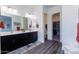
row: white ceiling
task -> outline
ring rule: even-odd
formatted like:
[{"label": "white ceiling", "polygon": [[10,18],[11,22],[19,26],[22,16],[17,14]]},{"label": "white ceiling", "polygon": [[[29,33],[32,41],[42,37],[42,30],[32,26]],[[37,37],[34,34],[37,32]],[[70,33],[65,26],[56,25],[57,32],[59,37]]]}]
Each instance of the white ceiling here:
[{"label": "white ceiling", "polygon": [[43,4],[44,8],[48,9],[53,7],[57,5],[44,5]]},{"label": "white ceiling", "polygon": [[[27,13],[34,14],[36,10],[37,7],[38,9],[39,5],[6,5],[9,7],[19,10],[19,13],[24,14],[27,12]],[[53,7],[57,5],[43,5],[43,8],[46,13],[48,9]]]},{"label": "white ceiling", "polygon": [[44,13],[47,13],[49,11],[47,10],[56,6],[57,5],[43,5],[43,9]]},{"label": "white ceiling", "polygon": [[[8,5],[9,7],[14,8],[26,10],[31,8],[32,9],[36,8],[37,7],[39,6],[37,5]],[[53,7],[57,5],[43,5],[43,6],[44,9],[48,9]]]},{"label": "white ceiling", "polygon": [[19,10],[26,11],[32,11],[37,7],[39,6],[36,5],[8,5],[8,7],[14,8]]},{"label": "white ceiling", "polygon": [[38,6],[39,5],[6,5],[9,7],[19,10],[19,13],[23,14],[22,15],[26,13],[33,14],[34,14],[34,12]]}]

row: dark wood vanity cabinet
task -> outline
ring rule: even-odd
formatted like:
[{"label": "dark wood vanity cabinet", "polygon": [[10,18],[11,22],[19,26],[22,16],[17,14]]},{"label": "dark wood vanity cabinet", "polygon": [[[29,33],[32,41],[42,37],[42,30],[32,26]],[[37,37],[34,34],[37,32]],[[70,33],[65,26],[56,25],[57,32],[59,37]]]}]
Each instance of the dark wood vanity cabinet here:
[{"label": "dark wood vanity cabinet", "polygon": [[37,32],[29,32],[29,33],[15,34],[13,35],[1,36],[1,52],[2,54],[7,53],[21,47],[34,42],[37,40]]}]

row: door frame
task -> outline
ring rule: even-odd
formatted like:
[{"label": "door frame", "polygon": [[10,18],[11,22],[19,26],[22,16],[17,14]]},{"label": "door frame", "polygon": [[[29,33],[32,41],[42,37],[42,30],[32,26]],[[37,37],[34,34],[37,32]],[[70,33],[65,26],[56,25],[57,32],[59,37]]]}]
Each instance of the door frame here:
[{"label": "door frame", "polygon": [[[61,13],[59,12],[55,12],[57,13],[54,13],[51,15],[52,19],[52,37],[53,35],[52,39],[54,39],[53,32],[53,17],[55,14],[59,14],[59,19],[60,25],[59,26],[61,29]],[[59,34],[60,38],[59,36],[59,42],[60,40],[61,35],[60,37],[61,34],[61,30],[59,28],[60,32],[59,30],[60,33]]]}]

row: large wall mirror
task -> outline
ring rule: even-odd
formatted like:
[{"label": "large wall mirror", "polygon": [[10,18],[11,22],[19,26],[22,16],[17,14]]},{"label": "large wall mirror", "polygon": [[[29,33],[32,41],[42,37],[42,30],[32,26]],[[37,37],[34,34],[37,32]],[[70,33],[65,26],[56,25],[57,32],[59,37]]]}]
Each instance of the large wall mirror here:
[{"label": "large wall mirror", "polygon": [[27,31],[28,29],[28,19],[25,17],[18,16],[14,16],[12,17],[13,21],[13,27],[14,31]]},{"label": "large wall mirror", "polygon": [[8,16],[2,16],[4,15],[0,16],[0,32],[7,32],[12,31],[12,18]]},{"label": "large wall mirror", "polygon": [[13,25],[12,29],[13,27],[13,31],[20,31],[21,29],[21,18],[23,17],[17,16],[12,16]]},{"label": "large wall mirror", "polygon": [[28,30],[28,18],[22,17],[22,23],[23,27],[22,27],[25,31]]},{"label": "large wall mirror", "polygon": [[21,31],[27,31],[28,29],[28,19],[26,17],[16,16],[15,15],[7,16],[0,15],[0,32],[8,32]]},{"label": "large wall mirror", "polygon": [[1,14],[0,19],[0,31],[3,32],[8,32],[21,31],[34,31],[38,29],[39,27],[38,21],[36,19],[32,19],[25,17],[13,15],[7,16],[2,16]]}]

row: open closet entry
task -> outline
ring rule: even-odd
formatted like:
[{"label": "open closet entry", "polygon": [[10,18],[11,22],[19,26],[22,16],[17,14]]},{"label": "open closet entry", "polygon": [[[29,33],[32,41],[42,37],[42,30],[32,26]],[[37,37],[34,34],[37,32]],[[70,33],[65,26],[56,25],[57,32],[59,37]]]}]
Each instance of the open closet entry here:
[{"label": "open closet entry", "polygon": [[53,24],[52,22],[53,28],[52,26],[53,30],[53,40],[60,41],[60,13],[56,13],[52,15],[52,20]]},{"label": "open closet entry", "polygon": [[48,31],[47,27],[48,23],[47,25],[48,19],[48,14],[46,13],[44,13],[44,27],[45,27],[44,31],[44,35],[45,41],[49,40],[47,38],[47,31]]}]

